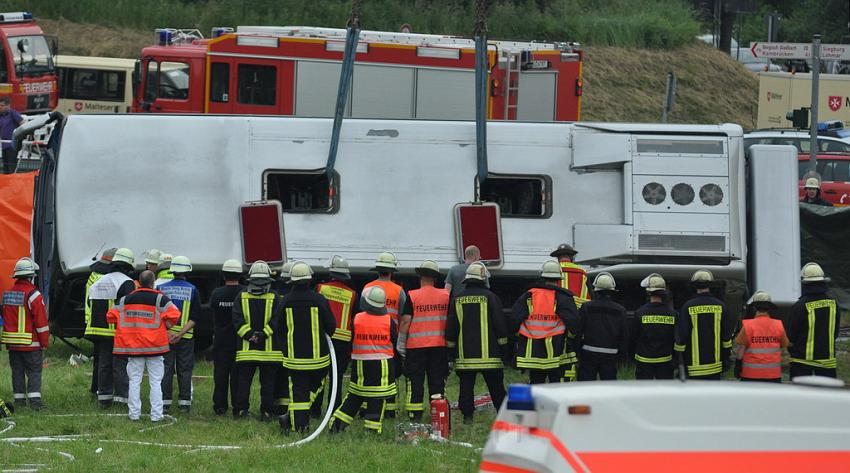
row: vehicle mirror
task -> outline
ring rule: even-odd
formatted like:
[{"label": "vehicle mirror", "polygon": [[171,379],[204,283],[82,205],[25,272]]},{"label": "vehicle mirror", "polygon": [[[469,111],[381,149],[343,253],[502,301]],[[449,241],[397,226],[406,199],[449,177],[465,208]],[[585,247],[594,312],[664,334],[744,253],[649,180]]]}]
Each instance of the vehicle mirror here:
[{"label": "vehicle mirror", "polygon": [[58,54],[59,50],[58,51],[59,42],[58,37],[54,36],[50,36],[48,37],[49,41],[49,45],[51,54],[51,56],[55,57]]},{"label": "vehicle mirror", "polygon": [[141,60],[136,60],[134,65],[134,69],[132,75],[132,83],[134,97],[140,83],[141,69]]},{"label": "vehicle mirror", "polygon": [[18,41],[17,45],[17,49],[18,49],[20,53],[26,53],[29,48],[29,43],[28,39],[25,38]]}]

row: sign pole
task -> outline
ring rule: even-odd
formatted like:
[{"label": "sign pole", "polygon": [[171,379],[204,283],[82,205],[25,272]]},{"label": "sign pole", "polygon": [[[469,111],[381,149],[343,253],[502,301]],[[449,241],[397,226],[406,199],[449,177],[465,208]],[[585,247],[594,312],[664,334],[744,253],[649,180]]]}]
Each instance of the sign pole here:
[{"label": "sign pole", "polygon": [[817,160],[818,111],[819,97],[819,83],[820,51],[821,41],[819,33],[813,36],[812,51],[812,84],[811,107],[810,130],[810,172],[816,172]]}]

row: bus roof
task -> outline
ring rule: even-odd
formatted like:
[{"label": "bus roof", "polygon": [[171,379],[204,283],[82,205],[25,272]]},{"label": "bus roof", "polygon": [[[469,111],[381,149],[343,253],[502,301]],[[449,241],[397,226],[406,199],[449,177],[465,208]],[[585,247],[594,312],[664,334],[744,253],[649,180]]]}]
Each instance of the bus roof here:
[{"label": "bus roof", "polygon": [[80,56],[60,55],[56,55],[56,67],[76,67],[87,68],[110,69],[118,69],[125,70],[134,68],[135,63],[134,59],[103,57]]}]

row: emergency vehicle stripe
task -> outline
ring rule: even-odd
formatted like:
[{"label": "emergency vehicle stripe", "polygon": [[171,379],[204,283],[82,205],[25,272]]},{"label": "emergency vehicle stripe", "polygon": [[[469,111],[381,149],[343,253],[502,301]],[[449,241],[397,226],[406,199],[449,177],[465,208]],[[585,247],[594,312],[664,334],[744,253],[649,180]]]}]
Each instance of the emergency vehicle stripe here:
[{"label": "emergency vehicle stripe", "polygon": [[778,451],[663,451],[641,452],[581,452],[577,454],[590,471],[651,471],[655,473],[680,473],[686,471],[692,473],[707,473],[725,471],[771,472],[784,471],[815,471],[820,472],[845,470],[850,460],[850,452],[846,451]]},{"label": "emergency vehicle stripe", "polygon": [[483,461],[479,466],[479,471],[498,473],[535,473],[534,470],[530,470],[513,466],[492,462],[487,461]]},{"label": "emergency vehicle stripe", "polygon": [[520,434],[525,434],[544,439],[549,441],[551,445],[571,467],[575,472],[582,473],[589,473],[589,471],[573,453],[562,443],[560,439],[551,432],[547,430],[539,428],[530,428],[520,425],[498,420],[493,424],[492,431],[512,432]]}]

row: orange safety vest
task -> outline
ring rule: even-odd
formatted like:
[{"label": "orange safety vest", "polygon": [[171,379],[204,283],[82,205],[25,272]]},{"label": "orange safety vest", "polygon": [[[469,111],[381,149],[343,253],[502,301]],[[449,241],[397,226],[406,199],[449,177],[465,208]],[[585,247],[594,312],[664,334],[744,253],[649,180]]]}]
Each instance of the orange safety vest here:
[{"label": "orange safety vest", "polygon": [[364,312],[360,312],[354,316],[354,335],[351,358],[354,360],[379,360],[390,359],[394,357],[394,352],[391,337],[391,328],[392,318],[381,315],[375,315]]},{"label": "orange safety vest", "polygon": [[336,321],[336,328],[332,338],[338,340],[350,342],[352,337],[351,329],[353,309],[355,305],[356,292],[340,281],[331,281],[317,285],[317,292],[326,298]]},{"label": "orange safety vest", "polygon": [[433,347],[446,347],[445,335],[449,298],[448,291],[431,286],[427,286],[409,292],[413,309],[413,316],[408,330],[407,347],[411,349]]},{"label": "orange safety vest", "polygon": [[781,321],[772,319],[768,316],[758,316],[752,319],[742,321],[747,339],[747,345],[743,355],[741,377],[751,379],[774,379],[781,378],[781,341],[785,332]]},{"label": "orange safety vest", "polygon": [[555,290],[540,288],[534,288],[529,290],[531,294],[531,298],[527,300],[529,314],[520,326],[519,334],[531,339],[541,339],[551,337],[565,333],[565,326],[556,311]]},{"label": "orange safety vest", "polygon": [[587,277],[585,269],[579,265],[569,262],[560,262],[562,278],[559,285],[564,289],[566,289],[573,293],[576,306],[580,308],[583,303],[591,300],[590,294],[587,285]]},{"label": "orange safety vest", "polygon": [[364,287],[364,293],[367,288],[374,286],[379,286],[383,288],[386,294],[386,306],[387,312],[392,318],[392,320],[398,322],[398,316],[402,308],[400,306],[400,295],[403,287],[391,281],[378,279],[367,283]]},{"label": "orange safety vest", "polygon": [[115,330],[113,354],[133,356],[147,356],[163,354],[169,351],[168,331],[165,326],[166,319],[176,323],[181,317],[181,311],[170,300],[162,307],[162,298],[165,297],[161,292],[146,288],[140,288],[120,300],[107,314],[107,320],[115,324]]}]

